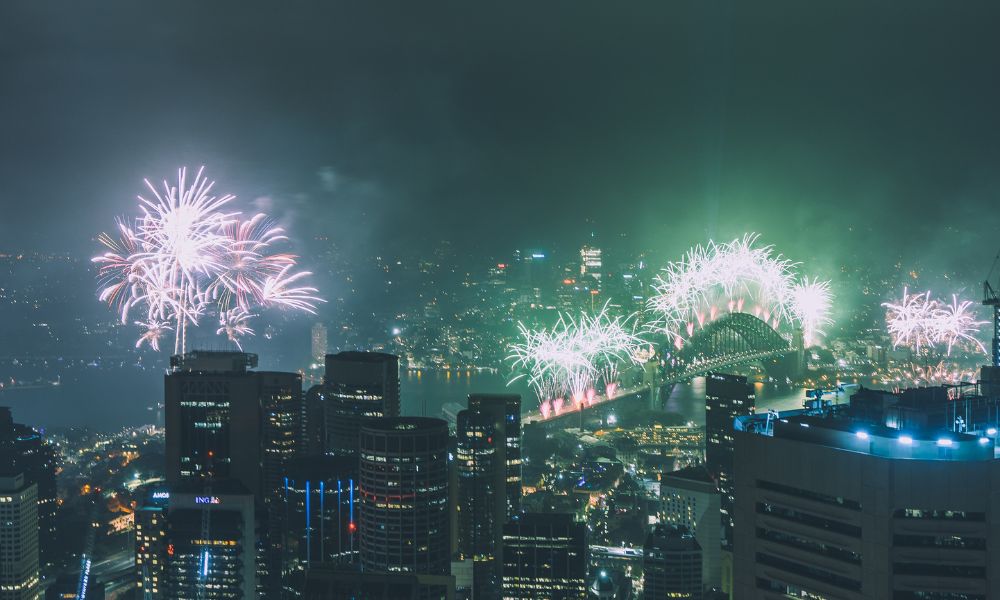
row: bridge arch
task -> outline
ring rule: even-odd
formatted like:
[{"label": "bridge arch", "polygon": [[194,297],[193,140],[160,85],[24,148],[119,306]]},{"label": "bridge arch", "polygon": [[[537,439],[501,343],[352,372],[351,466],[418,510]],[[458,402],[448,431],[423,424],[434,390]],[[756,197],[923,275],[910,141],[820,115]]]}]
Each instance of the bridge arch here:
[{"label": "bridge arch", "polygon": [[708,323],[687,340],[680,350],[670,353],[664,364],[664,375],[667,380],[677,381],[715,370],[756,361],[764,358],[787,353],[792,350],[790,343],[767,323],[748,313],[730,313]]}]

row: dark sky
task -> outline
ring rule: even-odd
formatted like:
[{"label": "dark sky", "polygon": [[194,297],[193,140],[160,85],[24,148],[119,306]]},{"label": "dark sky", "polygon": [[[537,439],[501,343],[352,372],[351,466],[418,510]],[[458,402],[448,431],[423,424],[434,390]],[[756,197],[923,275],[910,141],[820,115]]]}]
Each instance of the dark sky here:
[{"label": "dark sky", "polygon": [[143,177],[163,178],[180,165],[205,164],[221,188],[276,212],[299,236],[318,227],[378,252],[385,239],[402,248],[418,248],[445,236],[461,247],[505,251],[517,245],[576,244],[591,229],[608,238],[627,232],[632,244],[672,253],[711,236],[729,237],[754,229],[798,260],[842,260],[844,244],[869,244],[875,259],[919,251],[985,271],[1000,242],[996,205],[1000,190],[1000,5],[994,1],[818,2],[790,1],[512,2],[49,2],[4,0],[0,13],[0,248],[94,252],[93,236],[132,208]]}]

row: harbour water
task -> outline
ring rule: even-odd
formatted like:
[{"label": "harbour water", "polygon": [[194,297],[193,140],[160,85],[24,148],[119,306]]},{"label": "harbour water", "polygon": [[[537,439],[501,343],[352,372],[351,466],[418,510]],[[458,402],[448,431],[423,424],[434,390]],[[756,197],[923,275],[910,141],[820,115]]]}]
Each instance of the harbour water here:
[{"label": "harbour water", "polygon": [[[162,422],[162,416],[154,408],[163,398],[163,369],[142,369],[133,367],[112,369],[87,369],[66,373],[58,385],[0,392],[0,405],[11,406],[16,421],[46,428],[74,425],[83,425],[102,430],[113,430],[126,426]],[[523,380],[508,386],[506,374],[490,371],[403,371],[400,378],[402,415],[441,417],[441,408],[447,403],[452,402],[465,406],[469,393],[517,393],[522,395],[524,411],[534,410],[534,395]],[[688,383],[675,385],[666,401],[666,409],[696,423],[704,422],[705,378],[697,378]],[[757,410],[770,408],[778,410],[800,408],[806,392],[801,388],[756,384]]]}]

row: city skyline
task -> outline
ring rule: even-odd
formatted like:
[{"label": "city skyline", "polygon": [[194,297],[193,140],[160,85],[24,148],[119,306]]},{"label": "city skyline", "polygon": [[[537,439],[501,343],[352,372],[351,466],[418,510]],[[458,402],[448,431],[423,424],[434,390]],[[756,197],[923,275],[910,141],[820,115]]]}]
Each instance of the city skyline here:
[{"label": "city skyline", "polygon": [[987,0],[809,3],[780,0],[500,3],[198,2],[65,4],[11,0],[0,9],[0,379],[0,600],[631,600],[916,599],[987,600],[1000,595],[992,475],[1000,473],[1000,163],[999,4]]}]

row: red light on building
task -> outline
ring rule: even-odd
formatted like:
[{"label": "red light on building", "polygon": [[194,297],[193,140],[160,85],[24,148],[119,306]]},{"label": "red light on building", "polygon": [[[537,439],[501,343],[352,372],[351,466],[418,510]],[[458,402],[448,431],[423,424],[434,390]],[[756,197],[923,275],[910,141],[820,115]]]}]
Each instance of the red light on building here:
[{"label": "red light on building", "polygon": [[174,554],[174,546],[173,544],[169,544],[167,548],[167,552],[169,556],[173,556]]},{"label": "red light on building", "polygon": [[573,285],[575,282],[575,280],[568,278],[567,278],[563,280],[563,284],[566,285]]},{"label": "red light on building", "polygon": [[348,528],[351,533],[354,533],[357,529],[356,525],[353,521],[349,523]]}]

